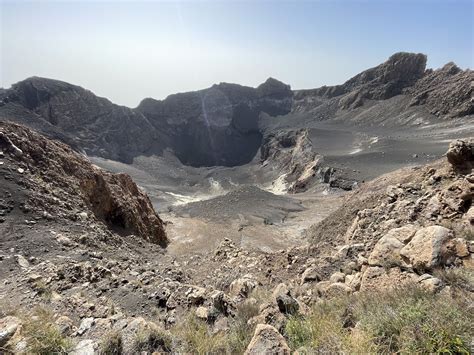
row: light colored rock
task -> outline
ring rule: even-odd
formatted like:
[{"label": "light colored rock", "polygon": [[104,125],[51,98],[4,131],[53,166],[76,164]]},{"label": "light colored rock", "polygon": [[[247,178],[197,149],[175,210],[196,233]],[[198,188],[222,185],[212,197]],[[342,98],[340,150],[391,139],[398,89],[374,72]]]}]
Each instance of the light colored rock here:
[{"label": "light colored rock", "polygon": [[187,293],[187,298],[190,303],[195,305],[200,304],[204,301],[206,292],[206,289],[198,286],[193,286],[189,291],[188,295]]},{"label": "light colored rock", "polygon": [[1,319],[0,320],[0,348],[4,346],[15,334],[21,325],[21,321],[18,317],[8,316]]},{"label": "light colored rock", "polygon": [[386,266],[384,267],[398,266],[402,265],[402,259],[400,255],[400,251],[405,245],[398,239],[394,237],[392,232],[392,235],[385,235],[377,242],[368,259],[369,265],[374,266]]},{"label": "light colored rock", "polygon": [[59,234],[56,236],[56,240],[62,245],[67,246],[72,246],[74,244],[71,240],[71,239],[63,235]]},{"label": "light colored rock", "polygon": [[340,296],[345,294],[349,294],[352,292],[352,288],[345,284],[341,282],[337,282],[331,284],[325,289],[324,294],[327,298],[331,298]]},{"label": "light colored rock", "polygon": [[209,312],[208,308],[200,306],[201,307],[197,307],[195,311],[196,316],[201,319],[206,320],[208,319]]},{"label": "light colored rock", "polygon": [[308,267],[303,273],[301,277],[301,284],[303,284],[307,282],[316,282],[321,280],[321,277],[315,267]]},{"label": "light colored rock", "polygon": [[233,296],[247,297],[250,293],[258,284],[255,280],[253,276],[249,274],[245,274],[242,278],[237,279],[232,282],[230,286],[229,293],[232,297]]},{"label": "light colored rock", "polygon": [[30,267],[30,263],[28,261],[24,256],[20,255],[15,255],[17,262],[22,268],[26,268]]},{"label": "light colored rock", "polygon": [[445,252],[444,248],[446,244],[452,237],[452,231],[442,226],[430,226],[418,230],[412,240],[404,247],[400,250],[400,254],[407,259],[414,268],[418,270],[429,270],[444,263],[448,256]]},{"label": "light colored rock", "polygon": [[397,239],[401,242],[405,244],[409,242],[415,234],[417,230],[417,228],[410,224],[408,224],[401,227],[392,229],[389,230],[386,235],[387,236],[393,237]]},{"label": "light colored rock", "polygon": [[346,275],[345,279],[345,283],[355,291],[358,291],[360,288],[362,277],[362,273],[360,272],[355,273],[357,274],[350,275]]},{"label": "light colored rock", "polygon": [[283,336],[273,327],[269,325],[263,324],[259,324],[256,328],[254,335],[247,348],[244,354],[248,355],[252,354],[256,355],[269,354],[279,354],[289,355],[291,351],[286,342]]},{"label": "light colored rock", "polygon": [[454,250],[453,251],[456,256],[461,258],[469,256],[470,253],[467,241],[463,238],[454,238],[456,239],[452,239],[449,243],[448,248],[450,247]]},{"label": "light colored rock", "polygon": [[82,335],[86,333],[88,330],[94,326],[95,322],[94,318],[90,317],[88,318],[86,318],[82,319],[81,323],[77,331],[78,336],[79,335]]},{"label": "light colored rock", "polygon": [[443,286],[443,282],[439,279],[429,274],[423,274],[418,278],[418,282],[422,287],[431,292],[435,292],[439,291],[442,287]]},{"label": "light colored rock", "polygon": [[344,282],[345,278],[345,274],[341,272],[334,272],[330,277],[329,281],[332,283]]},{"label": "light colored rock", "polygon": [[85,339],[80,341],[79,342],[70,353],[70,355],[94,355],[98,354],[97,348],[99,347],[97,345],[93,340],[89,339]]},{"label": "light colored rock", "polygon": [[474,206],[471,206],[464,216],[464,218],[466,222],[469,226],[474,226]]}]

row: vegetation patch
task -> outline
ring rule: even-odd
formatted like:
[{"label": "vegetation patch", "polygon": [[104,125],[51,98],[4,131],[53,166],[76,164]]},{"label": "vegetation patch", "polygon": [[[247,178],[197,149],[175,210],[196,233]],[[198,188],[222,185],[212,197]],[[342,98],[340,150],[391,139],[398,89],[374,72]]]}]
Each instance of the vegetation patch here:
[{"label": "vegetation patch", "polygon": [[302,347],[314,351],[354,353],[452,353],[469,354],[469,346],[473,332],[474,316],[472,310],[472,296],[454,298],[444,294],[431,294],[413,285],[396,291],[376,293],[365,293],[323,301],[315,305],[307,317],[291,317],[286,326],[286,334],[290,346],[295,350]]},{"label": "vegetation patch", "polygon": [[28,347],[27,353],[32,354],[44,355],[51,354],[67,354],[71,347],[70,339],[63,336],[54,321],[52,312],[46,309],[38,307],[29,316],[24,318],[22,333],[25,338]]}]

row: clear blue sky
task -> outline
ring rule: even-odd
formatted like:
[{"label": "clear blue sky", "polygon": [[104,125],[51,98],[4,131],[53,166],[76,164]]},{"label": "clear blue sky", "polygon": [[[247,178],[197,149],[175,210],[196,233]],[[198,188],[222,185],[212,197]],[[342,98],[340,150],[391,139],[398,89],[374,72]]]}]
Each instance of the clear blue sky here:
[{"label": "clear blue sky", "polygon": [[187,1],[165,2],[29,1],[31,2],[0,0],[1,26],[0,87],[8,87],[13,83],[33,75],[55,78],[83,86],[120,104],[136,106],[143,97],[163,98],[172,93],[200,89],[222,81],[255,86],[271,76],[290,84],[295,89],[316,87],[341,83],[359,72],[382,62],[396,51],[422,52],[428,55],[428,66],[436,68],[452,60],[463,68],[473,68],[473,1],[426,0],[388,1],[381,0],[351,1]]}]

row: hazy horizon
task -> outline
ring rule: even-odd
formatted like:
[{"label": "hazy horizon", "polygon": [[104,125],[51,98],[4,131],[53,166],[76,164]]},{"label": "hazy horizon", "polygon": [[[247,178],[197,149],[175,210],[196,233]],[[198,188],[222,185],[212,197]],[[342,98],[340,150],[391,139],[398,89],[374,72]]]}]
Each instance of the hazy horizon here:
[{"label": "hazy horizon", "polygon": [[271,76],[290,85],[294,89],[304,89],[339,84],[365,69],[380,64],[396,51],[419,52],[428,54],[428,67],[437,68],[452,60],[462,68],[473,68],[473,5],[471,1],[280,1],[202,2],[198,1],[178,2],[139,2],[1,1],[1,26],[0,87],[7,88],[12,84],[31,76],[40,76],[69,82],[83,87],[118,104],[134,107],[145,97],[160,99],[174,93],[203,89],[221,81],[256,87]]}]

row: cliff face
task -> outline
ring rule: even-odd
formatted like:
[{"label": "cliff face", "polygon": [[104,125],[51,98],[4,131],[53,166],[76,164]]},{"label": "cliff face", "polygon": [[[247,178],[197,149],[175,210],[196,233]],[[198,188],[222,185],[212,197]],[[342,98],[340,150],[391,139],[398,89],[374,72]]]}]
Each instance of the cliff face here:
[{"label": "cliff face", "polygon": [[414,86],[407,91],[413,98],[411,102],[412,105],[426,105],[431,113],[437,116],[460,117],[474,114],[473,90],[472,83],[474,80],[474,72],[468,69],[463,71],[452,62],[447,64],[443,68],[433,71],[427,71],[423,78],[416,82]]},{"label": "cliff face", "polygon": [[382,122],[387,125],[399,126],[422,120],[429,121],[437,116],[442,119],[473,115],[472,91],[473,71],[467,70],[463,71],[451,63],[436,71],[426,70],[426,56],[422,54],[406,53],[396,53],[385,62],[353,77],[341,85],[292,92],[289,86],[271,77],[257,88],[225,83],[221,83],[200,91],[171,95],[164,100],[145,99],[134,109],[116,105],[80,87],[59,81],[35,77],[27,79],[14,85],[9,89],[0,91],[0,119],[15,121],[29,126],[67,143],[76,149],[84,151],[88,154],[129,163],[138,155],[161,155],[165,149],[171,149],[184,164],[195,166],[233,166],[248,163],[256,156],[266,133],[261,127],[261,116],[284,116],[290,113],[310,115],[312,120],[355,120],[359,123],[373,125]]},{"label": "cliff face", "polygon": [[[168,242],[161,220],[154,210],[149,199],[126,174],[112,174],[95,167],[84,157],[75,152],[65,144],[48,139],[21,125],[0,122],[0,149],[8,160],[0,166],[18,177],[18,185],[25,187],[25,193],[28,197],[26,204],[33,206],[36,211],[47,218],[62,218],[75,221],[81,218],[94,218],[120,234],[133,234],[150,242],[165,246]],[[9,173],[10,180],[17,181]]]},{"label": "cliff face", "polygon": [[[311,112],[325,119],[330,119],[337,114],[337,111],[349,111],[363,106],[373,100],[386,100],[398,95],[404,95],[408,97],[411,106],[426,106],[428,112],[441,117],[460,117],[472,114],[473,105],[471,101],[472,91],[471,83],[474,78],[473,70],[462,71],[455,64],[449,63],[441,69],[434,71],[425,69],[427,58],[425,54],[403,53],[396,53],[385,62],[373,68],[367,70],[357,75],[340,85],[308,90],[302,90],[295,92],[293,112]],[[403,111],[408,109],[402,106]]]},{"label": "cliff face", "polygon": [[239,165],[250,161],[258,150],[262,137],[258,125],[258,119],[261,112],[273,115],[281,115],[290,112],[292,92],[288,86],[274,79],[270,79],[256,89],[233,84],[223,83],[201,91],[172,95],[162,101],[146,99],[135,109],[119,106],[80,87],[54,80],[34,77],[13,85],[1,95],[0,117],[20,123],[25,123],[90,154],[130,163],[135,156],[145,154],[161,154],[165,148],[171,148],[183,163],[195,166],[226,165]]}]

